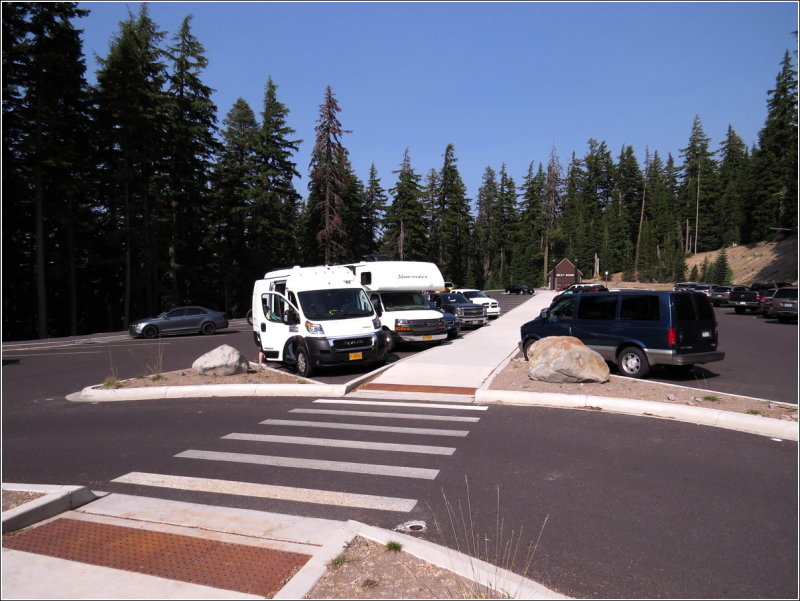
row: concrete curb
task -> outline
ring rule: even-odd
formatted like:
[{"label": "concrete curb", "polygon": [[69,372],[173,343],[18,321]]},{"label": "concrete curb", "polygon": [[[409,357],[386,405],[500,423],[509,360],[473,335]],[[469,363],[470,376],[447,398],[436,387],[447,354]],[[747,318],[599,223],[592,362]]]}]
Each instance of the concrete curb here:
[{"label": "concrete curb", "polygon": [[333,534],[328,540],[294,576],[274,595],[273,599],[303,599],[319,581],[326,572],[328,563],[340,555],[356,535],[351,531],[343,527]]},{"label": "concrete curb", "polygon": [[479,389],[475,394],[475,401],[483,403],[500,403],[567,408],[598,409],[616,413],[670,419],[703,425],[720,427],[749,433],[780,438],[787,440],[798,441],[798,423],[751,415],[700,407],[694,407],[667,403],[585,395],[574,395]]},{"label": "concrete curb", "polygon": [[327,396],[342,397],[349,391],[349,384],[339,385],[315,384],[218,384],[216,385],[152,387],[123,389],[98,389],[93,386],[86,387],[81,392],[67,397],[71,401],[81,402],[149,400],[206,397],[251,397],[286,396],[298,397],[311,396]]},{"label": "concrete curb", "polygon": [[402,550],[422,560],[452,572],[464,578],[506,594],[513,599],[569,599],[534,581],[507,570],[451,549],[398,532],[385,530],[355,521],[349,520],[344,527],[354,535],[358,535],[384,545],[390,542],[396,542],[402,544]]},{"label": "concrete curb", "polygon": [[2,489],[8,491],[42,492],[44,496],[32,500],[2,513],[2,532],[4,533],[21,529],[30,525],[50,518],[62,513],[79,507],[101,497],[84,486],[46,485],[3,483]]},{"label": "concrete curb", "polygon": [[79,392],[67,395],[67,399],[74,402],[95,402],[141,400],[155,400],[171,398],[224,397],[250,397],[289,396],[293,397],[320,396],[342,397],[365,381],[374,377],[379,373],[399,363],[398,361],[367,373],[345,383],[336,385],[319,383],[299,384],[226,384],[187,386],[101,389],[94,385],[86,387]]}]

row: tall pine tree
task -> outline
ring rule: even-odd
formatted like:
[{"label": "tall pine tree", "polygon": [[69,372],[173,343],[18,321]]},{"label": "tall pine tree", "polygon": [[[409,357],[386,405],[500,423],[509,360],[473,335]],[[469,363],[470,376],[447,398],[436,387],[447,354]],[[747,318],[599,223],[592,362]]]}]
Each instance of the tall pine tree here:
[{"label": "tall pine tree", "polygon": [[399,172],[396,184],[390,191],[392,201],[386,210],[381,250],[395,260],[430,260],[427,249],[429,225],[427,221],[425,207],[422,199],[423,191],[420,185],[420,176],[414,172],[408,150],[405,150]]},{"label": "tall pine tree", "polygon": [[754,154],[754,192],[748,212],[751,217],[752,230],[748,234],[749,241],[756,241],[770,238],[778,232],[797,232],[798,187],[798,92],[796,71],[788,51],[784,55],[774,89],[769,90],[768,113],[764,127],[759,134],[758,145]]},{"label": "tall pine tree", "polygon": [[316,138],[311,157],[309,191],[305,216],[306,220],[306,232],[314,238],[306,237],[307,255],[314,262],[322,261],[326,264],[337,263],[347,253],[347,233],[343,221],[343,196],[350,183],[350,173],[347,150],[342,143],[342,136],[350,132],[343,129],[338,114],[341,110],[330,86],[327,85],[324,100],[320,107],[319,117],[315,128]]}]

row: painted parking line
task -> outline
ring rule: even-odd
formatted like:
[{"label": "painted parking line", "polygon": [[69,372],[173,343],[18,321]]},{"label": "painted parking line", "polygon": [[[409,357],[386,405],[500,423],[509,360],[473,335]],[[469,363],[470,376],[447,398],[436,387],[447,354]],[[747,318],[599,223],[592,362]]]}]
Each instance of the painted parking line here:
[{"label": "painted parking line", "polygon": [[131,472],[110,482],[200,492],[224,494],[319,504],[402,512],[410,512],[417,503],[416,499],[399,498],[280,486],[237,481],[232,481],[137,472]]},{"label": "painted parking line", "polygon": [[457,450],[453,447],[446,447],[408,444],[400,444],[320,438],[240,433],[233,433],[221,437],[224,439],[289,444],[320,446],[332,448],[347,448],[367,450],[413,453],[439,455],[451,455]]},{"label": "painted parking line", "polygon": [[330,422],[319,422],[296,420],[288,420],[268,419],[258,423],[264,425],[287,426],[300,427],[319,428],[342,429],[378,432],[443,436],[451,436],[466,437],[470,432],[466,430],[456,430],[438,429],[382,426]]},{"label": "painted parking line", "polygon": [[221,461],[291,468],[342,472],[375,475],[433,480],[437,477],[439,470],[401,466],[346,462],[251,454],[212,451],[188,450],[175,455],[175,457],[216,461]]}]

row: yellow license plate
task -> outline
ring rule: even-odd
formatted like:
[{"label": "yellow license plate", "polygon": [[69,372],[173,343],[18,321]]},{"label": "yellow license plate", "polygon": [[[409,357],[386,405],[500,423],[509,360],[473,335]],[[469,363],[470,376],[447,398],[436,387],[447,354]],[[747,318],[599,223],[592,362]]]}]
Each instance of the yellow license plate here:
[{"label": "yellow license plate", "polygon": [[424,337],[423,335],[423,340],[431,340],[432,338],[432,336],[430,335],[425,335]]},{"label": "yellow license plate", "polygon": [[349,359],[352,360],[360,360],[364,357],[363,356],[362,352],[351,352],[353,353],[349,353]]}]

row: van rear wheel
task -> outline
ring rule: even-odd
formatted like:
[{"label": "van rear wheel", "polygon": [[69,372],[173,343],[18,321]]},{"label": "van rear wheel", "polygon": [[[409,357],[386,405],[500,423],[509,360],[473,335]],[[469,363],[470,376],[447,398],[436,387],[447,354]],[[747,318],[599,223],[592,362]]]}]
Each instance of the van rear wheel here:
[{"label": "van rear wheel", "polygon": [[649,373],[650,369],[649,363],[643,351],[635,347],[625,347],[619,354],[617,358],[617,364],[621,374],[633,378],[643,378]]},{"label": "van rear wheel", "polygon": [[383,333],[385,341],[386,351],[387,353],[392,352],[395,348],[395,344],[391,330],[385,329]]}]

